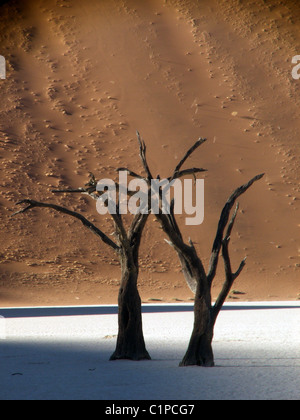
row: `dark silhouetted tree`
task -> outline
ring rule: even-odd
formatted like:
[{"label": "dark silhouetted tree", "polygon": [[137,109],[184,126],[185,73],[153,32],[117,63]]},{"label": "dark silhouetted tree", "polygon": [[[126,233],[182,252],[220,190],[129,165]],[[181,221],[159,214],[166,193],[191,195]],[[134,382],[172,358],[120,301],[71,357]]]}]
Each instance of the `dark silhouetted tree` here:
[{"label": "dark silhouetted tree", "polygon": [[[185,243],[174,214],[174,198],[171,203],[169,214],[163,214],[161,203],[160,211],[156,216],[168,238],[167,242],[174,248],[178,255],[186,282],[195,294],[194,311],[194,325],[187,351],[179,366],[196,365],[209,367],[214,365],[214,358],[212,346],[214,327],[217,317],[230,290],[234,281],[242,271],[246,258],[242,260],[237,270],[233,273],[229,253],[229,244],[231,232],[237,215],[238,203],[236,206],[230,219],[230,213],[237,199],[256,181],[262,178],[264,174],[259,174],[243,185],[237,188],[229,197],[222,210],[219,220],[215,238],[213,244],[207,273],[191,239]],[[203,172],[202,168],[181,169],[187,159],[206,139],[200,138],[185,154],[176,167],[172,175],[167,178],[169,182],[181,176]],[[221,249],[224,264],[225,276],[225,281],[216,302],[212,304],[211,292],[212,284],[216,274],[219,257]],[[148,167],[146,157],[141,155],[144,167]]]},{"label": "dark silhouetted tree", "polygon": [[[121,359],[130,359],[134,360],[151,359],[146,349],[143,335],[141,309],[141,301],[137,286],[139,270],[139,251],[142,234],[144,228],[149,214],[138,213],[134,217],[127,231],[122,216],[118,210],[119,206],[119,202],[116,203],[116,214],[111,214],[114,224],[114,234],[116,242],[111,239],[97,227],[81,214],[58,205],[36,201],[31,199],[23,199],[16,204],[21,205],[26,205],[26,207],[14,213],[14,215],[24,213],[35,208],[47,208],[70,216],[77,219],[115,252],[119,259],[121,267],[121,279],[118,297],[118,332],[116,348],[110,359],[110,360]],[[94,175],[91,173],[89,181],[85,186],[75,189],[53,190],[54,193],[76,193],[85,194],[98,201],[99,195],[97,188],[97,182]],[[145,160],[146,148],[140,142],[140,154]]]}]

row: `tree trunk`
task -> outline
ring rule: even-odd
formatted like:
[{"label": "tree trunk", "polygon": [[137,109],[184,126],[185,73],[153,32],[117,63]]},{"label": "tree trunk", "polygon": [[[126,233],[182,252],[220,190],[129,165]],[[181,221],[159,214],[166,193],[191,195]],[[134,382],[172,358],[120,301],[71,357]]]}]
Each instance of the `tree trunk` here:
[{"label": "tree trunk", "polygon": [[195,296],[194,311],[194,325],[188,348],[184,357],[180,363],[180,366],[198,365],[199,366],[210,367],[214,366],[214,357],[212,348],[212,344],[214,324],[211,315],[211,300],[210,289],[207,283],[207,280],[203,273],[197,278],[197,287]]},{"label": "tree trunk", "polygon": [[122,276],[118,299],[118,334],[116,348],[109,360],[125,359],[138,360],[147,359],[151,359],[146,349],[143,334],[142,326],[141,301],[137,288],[138,269],[137,260],[137,256],[133,257],[131,248],[127,253],[123,248],[121,258],[121,264]]},{"label": "tree trunk", "polygon": [[212,348],[213,328],[207,328],[206,331],[198,331],[198,328],[195,326],[191,337],[187,351],[179,366],[187,366],[194,365],[206,367],[214,367],[214,357]]}]

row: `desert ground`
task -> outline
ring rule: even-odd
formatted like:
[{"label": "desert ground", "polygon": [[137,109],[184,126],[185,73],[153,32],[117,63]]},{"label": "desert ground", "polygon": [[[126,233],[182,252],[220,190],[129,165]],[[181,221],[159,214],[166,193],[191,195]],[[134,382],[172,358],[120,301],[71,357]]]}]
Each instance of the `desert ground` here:
[{"label": "desert ground", "polygon": [[[27,198],[59,204],[83,214],[109,236],[113,230],[112,218],[97,213],[94,201],[83,195],[54,195],[52,188],[83,187],[92,171],[97,178],[116,178],[116,167],[127,167],[139,174],[142,170],[138,155],[137,129],[146,142],[149,164],[154,174],[168,177],[187,149],[201,136],[208,140],[189,158],[188,167],[202,167],[208,170],[201,175],[205,183],[205,211],[203,224],[196,226],[186,226],[183,217],[177,217],[185,239],[191,237],[206,269],[222,206],[233,190],[257,174],[264,172],[264,177],[242,196],[230,244],[231,260],[235,268],[246,255],[246,265],[229,296],[228,301],[288,301],[300,299],[300,219],[299,168],[300,146],[299,133],[300,79],[292,78],[292,58],[300,53],[300,5],[298,1],[262,0],[182,0],[85,0],[13,0],[0,2],[0,54],[6,58],[6,79],[0,80],[0,154],[1,160],[0,219],[1,239],[0,262],[0,306],[95,305],[116,303],[121,269],[116,254],[76,220],[46,209],[38,209],[11,217],[19,208],[16,204],[19,200]],[[143,302],[191,302],[193,295],[185,284],[176,252],[164,242],[165,237],[154,216],[150,215],[141,244],[139,290]],[[214,300],[223,282],[224,270],[220,263],[212,291]]]}]

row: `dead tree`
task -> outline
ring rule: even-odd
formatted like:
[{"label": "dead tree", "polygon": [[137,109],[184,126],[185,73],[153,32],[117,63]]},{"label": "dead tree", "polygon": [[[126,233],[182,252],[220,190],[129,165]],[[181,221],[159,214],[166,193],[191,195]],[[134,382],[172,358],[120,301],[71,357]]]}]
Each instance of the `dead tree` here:
[{"label": "dead tree", "polygon": [[[147,359],[151,359],[146,349],[143,335],[141,309],[141,301],[137,286],[137,282],[139,271],[139,250],[142,233],[148,217],[148,213],[143,214],[139,213],[135,215],[127,231],[122,216],[117,210],[115,214],[111,214],[114,224],[114,234],[117,240],[116,243],[81,214],[58,205],[36,201],[31,199],[23,199],[16,204],[21,205],[26,205],[26,207],[14,213],[14,215],[26,212],[34,208],[47,208],[68,215],[77,219],[87,228],[96,235],[107,245],[111,247],[118,256],[121,267],[121,279],[118,297],[118,332],[116,348],[109,360],[124,359],[138,360]],[[76,189],[53,190],[54,193],[75,193],[86,194],[96,200],[100,197],[97,188],[97,181],[92,173],[89,181],[84,187]],[[140,154],[143,160],[146,154],[146,149],[140,142]]]},{"label": "dead tree", "polygon": [[[238,203],[229,221],[230,213],[237,199],[256,181],[262,178],[263,174],[259,174],[243,185],[239,187],[231,194],[223,208],[220,217],[215,238],[213,243],[208,271],[206,272],[202,262],[195,248],[191,239],[189,239],[189,244],[185,243],[181,232],[174,215],[174,200],[171,202],[169,214],[163,214],[162,210],[156,216],[168,238],[167,242],[174,248],[178,255],[186,282],[195,294],[194,309],[194,325],[187,351],[179,366],[196,365],[209,367],[214,365],[214,358],[212,346],[214,327],[217,317],[228,294],[234,281],[241,272],[245,264],[246,257],[241,262],[237,270],[233,273],[231,265],[228,246],[229,246],[230,236],[237,215]],[[182,176],[189,174],[196,174],[204,169],[194,168],[182,170],[182,166],[188,158],[206,139],[200,138],[186,153],[176,167],[172,175],[167,179],[170,181]],[[219,256],[221,249],[224,264],[225,276],[225,280],[220,293],[214,304],[212,303],[211,294],[211,287],[216,274]],[[146,157],[141,155],[144,168],[148,167]]]}]

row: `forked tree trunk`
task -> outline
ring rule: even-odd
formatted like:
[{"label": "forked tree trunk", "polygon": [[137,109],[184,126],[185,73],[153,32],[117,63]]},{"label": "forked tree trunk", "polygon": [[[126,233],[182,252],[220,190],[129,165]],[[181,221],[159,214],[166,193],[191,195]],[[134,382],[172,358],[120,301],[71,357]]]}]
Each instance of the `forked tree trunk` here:
[{"label": "forked tree trunk", "polygon": [[[123,248],[121,256],[121,265],[122,275],[118,298],[118,336],[115,350],[109,360],[125,359],[138,360],[147,359],[151,359],[146,349],[143,334],[142,326],[141,301],[137,288],[138,270],[137,256],[132,255],[132,249],[125,251]],[[133,252],[136,252],[133,248]]]}]

